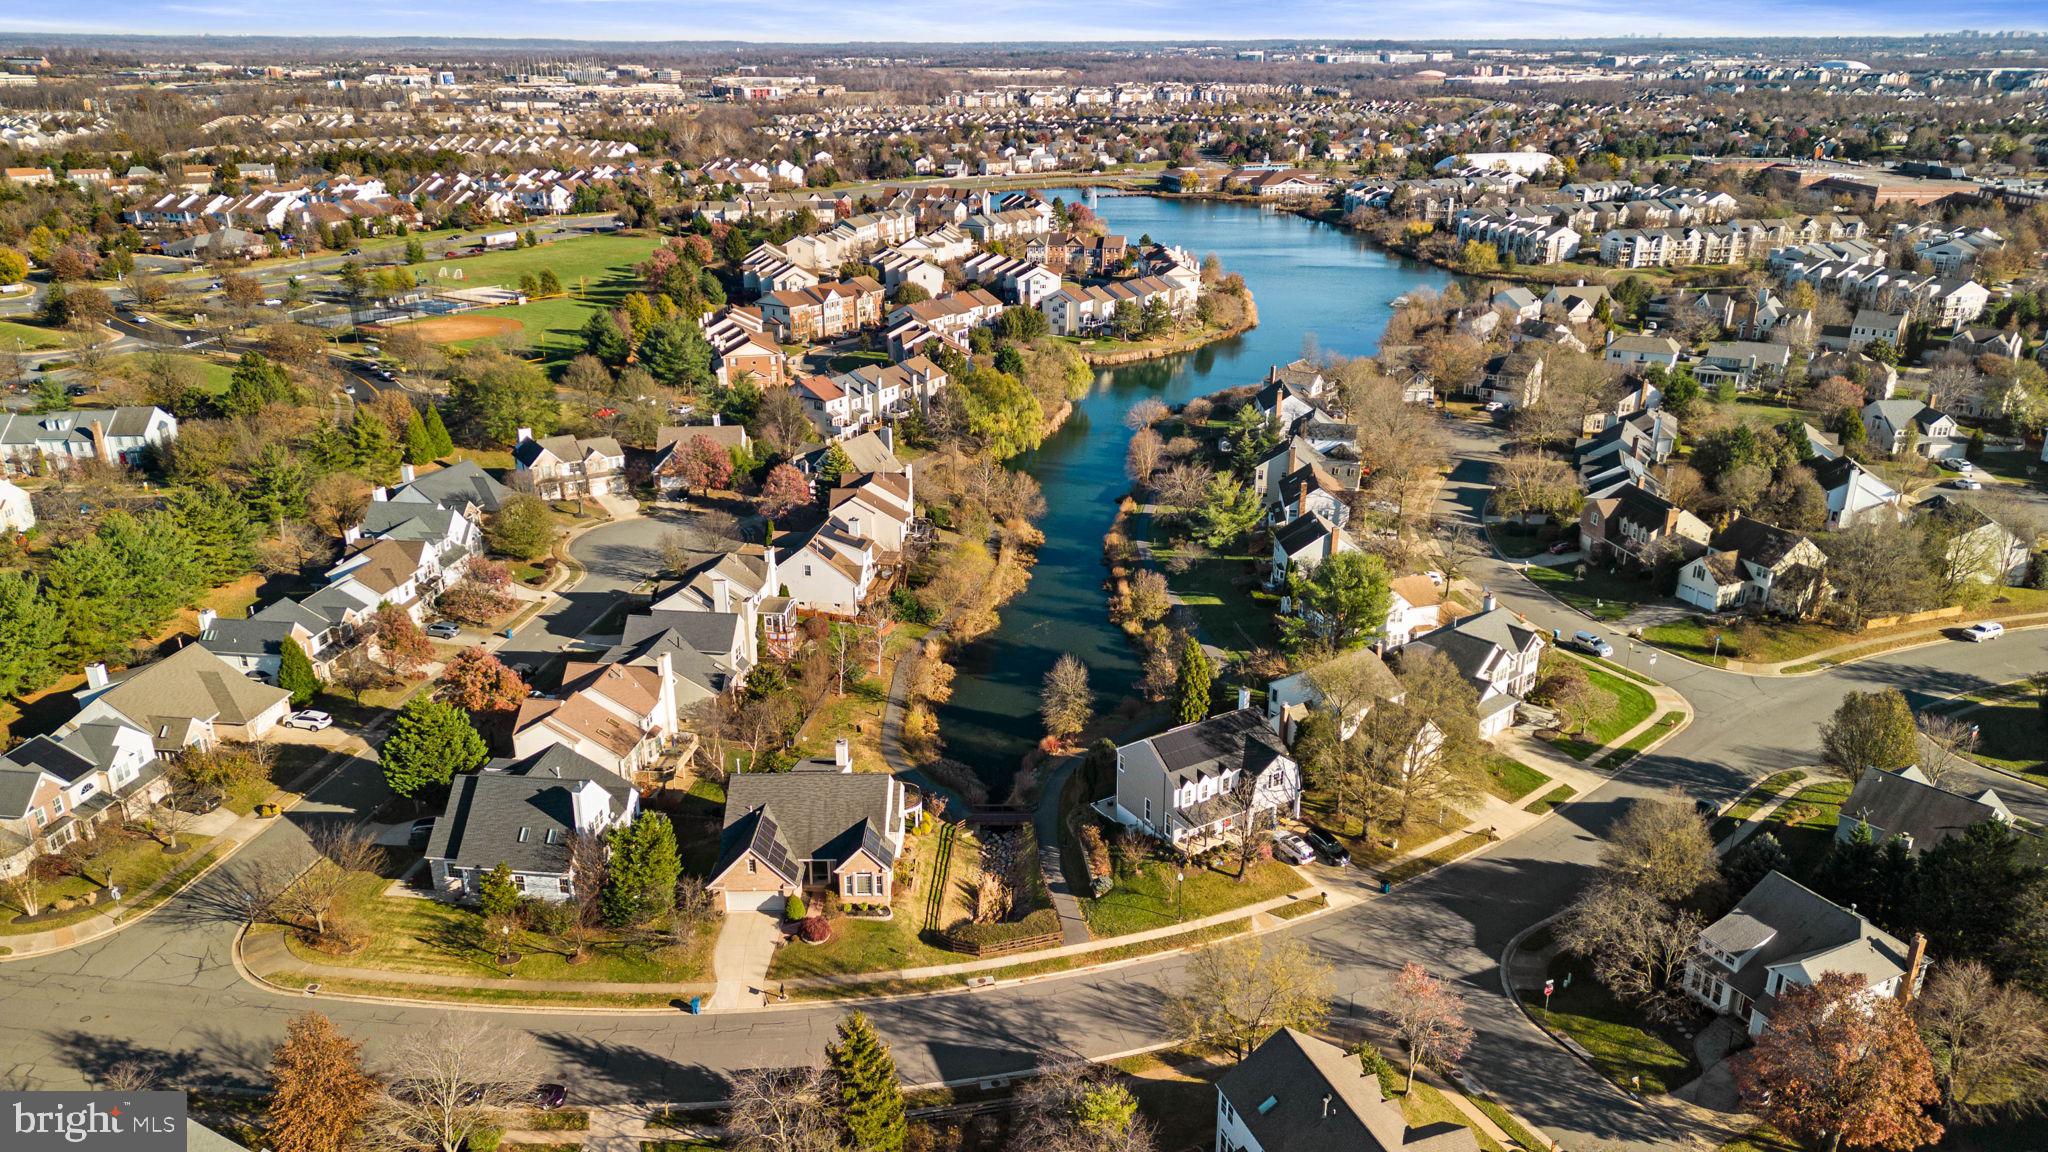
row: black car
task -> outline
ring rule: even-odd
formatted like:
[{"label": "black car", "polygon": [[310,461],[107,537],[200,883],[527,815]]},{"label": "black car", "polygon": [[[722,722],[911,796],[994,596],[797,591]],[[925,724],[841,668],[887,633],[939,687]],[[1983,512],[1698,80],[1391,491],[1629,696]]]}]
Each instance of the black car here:
[{"label": "black car", "polygon": [[1342,868],[1349,867],[1351,861],[1348,853],[1334,837],[1318,829],[1311,828],[1303,833],[1303,837],[1322,859],[1334,866]]},{"label": "black car", "polygon": [[415,820],[410,829],[408,837],[408,846],[415,850],[424,850],[431,838],[436,819],[432,816]]},{"label": "black car", "polygon": [[174,810],[194,815],[205,815],[218,809],[224,801],[224,796],[221,792],[210,790],[201,790],[173,797],[169,804]]},{"label": "black car", "polygon": [[566,1101],[566,1089],[564,1085],[556,1083],[546,1083],[537,1086],[530,1095],[529,1099],[533,1106],[543,1110],[551,1110],[561,1107]]}]

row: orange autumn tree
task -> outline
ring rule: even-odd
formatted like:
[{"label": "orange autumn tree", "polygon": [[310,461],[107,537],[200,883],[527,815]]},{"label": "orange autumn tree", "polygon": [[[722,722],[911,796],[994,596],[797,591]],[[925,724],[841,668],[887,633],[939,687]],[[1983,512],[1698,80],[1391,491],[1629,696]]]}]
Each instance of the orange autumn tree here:
[{"label": "orange autumn tree", "polygon": [[466,649],[456,655],[444,668],[438,693],[440,699],[470,712],[515,711],[528,695],[529,687],[522,678],[495,655],[479,646]]},{"label": "orange autumn tree", "polygon": [[339,1031],[325,1015],[311,1011],[289,1021],[286,1040],[276,1048],[269,1066],[273,1088],[264,1135],[267,1145],[277,1152],[347,1152],[359,1143],[359,1128],[376,1103],[379,1082],[362,1068],[360,1045]]},{"label": "orange autumn tree", "polygon": [[1736,1067],[1736,1082],[1747,1100],[1762,1101],[1759,1111],[1772,1126],[1810,1146],[1832,1152],[1845,1148],[1870,1148],[1901,1152],[1933,1144],[1944,1130],[1926,1111],[1940,1099],[1930,1057],[1903,1002],[1891,997],[1869,997],[1863,977],[1829,972],[1816,985],[1787,987],[1779,996],[1768,1026]]}]

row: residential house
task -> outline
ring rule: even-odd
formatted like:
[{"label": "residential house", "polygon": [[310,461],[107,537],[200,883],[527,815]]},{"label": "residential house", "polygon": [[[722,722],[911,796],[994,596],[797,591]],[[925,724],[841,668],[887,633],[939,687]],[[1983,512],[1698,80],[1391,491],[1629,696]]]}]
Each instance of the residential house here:
[{"label": "residential house", "polygon": [[830,520],[794,542],[777,559],[777,570],[795,608],[801,612],[848,618],[854,617],[875,594],[883,577],[882,560],[874,540],[850,534]]},{"label": "residential house", "polygon": [[1971,327],[1957,333],[1950,342],[1949,349],[1962,352],[1972,357],[1991,355],[2014,361],[2019,360],[2023,353],[2023,339],[2017,330]]},{"label": "residential house", "polygon": [[1769,873],[1724,916],[1701,931],[1694,953],[1687,959],[1683,985],[1689,995],[1716,1012],[1732,1016],[1753,1036],[1763,1032],[1780,996],[1791,987],[1815,985],[1822,976],[1839,973],[1863,979],[1865,996],[1910,998],[1917,993],[1925,962],[1925,940],[1917,935],[1911,948],[1850,909],[1842,908],[1776,871]]},{"label": "residential house", "polygon": [[0,879],[21,874],[38,857],[57,851],[94,829],[113,812],[116,822],[140,815],[169,792],[166,768],[146,730],[118,720],[99,720],[50,736],[35,736],[0,755]]},{"label": "residential house", "polygon": [[834,338],[882,322],[884,286],[866,276],[857,276],[849,280],[817,283],[801,288],[772,292],[759,299],[758,306],[765,325],[784,343],[804,343]]},{"label": "residential house", "polygon": [[1336,423],[1336,391],[1314,365],[1304,359],[1283,366],[1273,366],[1265,380],[1249,401],[1268,423],[1285,434],[1292,433],[1299,424],[1308,421]]},{"label": "residential house", "polygon": [[[841,438],[924,409],[948,384],[948,375],[927,357],[913,354],[894,364],[867,364],[829,380],[830,389],[808,384],[801,396],[814,423],[828,440]],[[830,392],[838,391],[837,405]]]},{"label": "residential house", "polygon": [[1861,415],[1870,446],[1894,456],[1908,451],[1930,460],[1957,460],[1963,458],[1967,445],[1952,417],[1912,397],[1874,401],[1864,406]]},{"label": "residential house", "polygon": [[1656,365],[1669,369],[1676,368],[1682,349],[1677,340],[1669,337],[1646,335],[1629,335],[1625,336],[1611,336],[1603,351],[1603,359],[1632,367]]},{"label": "residential house", "polygon": [[1240,692],[1240,708],[1117,748],[1115,792],[1109,799],[1110,813],[1122,824],[1136,828],[1183,851],[1199,851],[1251,820],[1256,825],[1299,816],[1302,782],[1299,768],[1259,710],[1248,707],[1248,692]]},{"label": "residential house", "polygon": [[178,419],[160,408],[144,405],[102,409],[75,409],[39,414],[16,412],[0,413],[0,463],[26,473],[44,464],[58,468],[81,458],[134,466],[149,449],[176,437]]},{"label": "residential house", "polygon": [[1269,526],[1277,528],[1314,513],[1340,528],[1349,521],[1350,511],[1347,497],[1352,488],[1312,460],[1288,474],[1279,481],[1266,505],[1266,518]]},{"label": "residential house", "polygon": [[1826,526],[1831,530],[1849,527],[1873,516],[1895,517],[1899,514],[1900,494],[1875,475],[1846,455],[1822,460],[1809,460],[1806,465],[1826,493],[1828,512]]},{"label": "residential house", "polygon": [[[651,598],[650,614],[687,612],[736,613],[748,619],[748,662],[758,662],[759,656],[754,634],[775,654],[787,654],[795,638],[795,614],[789,597],[779,594],[781,586],[774,548],[744,543],[733,551],[710,553],[683,565],[673,582],[657,586]],[[689,670],[678,667],[679,675],[687,675]]]},{"label": "residential house", "polygon": [[1826,595],[1825,567],[1828,558],[1809,537],[1747,517],[1740,517],[1712,537],[1707,550],[1680,569],[1675,594],[1677,599],[1714,613],[1738,609],[1797,618],[1808,616]]},{"label": "residential house", "polygon": [[1543,312],[1548,315],[1554,307],[1566,322],[1581,326],[1594,318],[1601,304],[1610,299],[1609,290],[1603,286],[1580,285],[1552,287],[1542,299]]},{"label": "residential house", "polygon": [[35,526],[36,519],[31,498],[26,491],[4,478],[0,478],[0,532],[13,533],[24,533]]},{"label": "residential house", "polygon": [[1678,421],[1660,408],[1617,421],[1575,443],[1572,459],[1588,499],[1612,497],[1622,486],[1633,485],[1654,495],[1662,496],[1662,484],[1656,480],[1651,470],[1666,462],[1676,452]]},{"label": "residential house", "polygon": [[1941,789],[1918,768],[1911,766],[1893,772],[1872,768],[1862,773],[1841,807],[1835,832],[1836,843],[1848,843],[1860,835],[1868,835],[1871,841],[1880,845],[1897,838],[1912,852],[1925,852],[1943,841],[1962,835],[1972,826],[1989,820],[2012,826],[2015,817],[1995,791],[1987,788],[1973,796]]},{"label": "residential house", "polygon": [[[894,433],[892,428],[885,426],[840,440],[836,446],[851,464],[848,474],[877,472],[910,473],[914,468],[899,459],[893,452]],[[801,472],[816,480],[833,446],[827,445],[806,452],[796,458],[795,463]]]},{"label": "residential house", "polygon": [[[1252,475],[1252,489],[1271,510],[1293,495],[1298,497],[1303,491],[1302,485],[1330,483],[1345,492],[1355,491],[1362,483],[1364,469],[1355,445],[1347,441],[1322,441],[1328,448],[1320,448],[1305,435],[1292,435],[1270,455],[1255,466]],[[1290,512],[1285,511],[1272,517],[1281,523],[1300,513],[1298,505]],[[1314,478],[1298,480],[1305,470],[1313,470]],[[1321,427],[1351,427],[1347,425],[1314,425]],[[1312,426],[1305,420],[1301,426],[1304,430]]]},{"label": "residential house", "polygon": [[1485,363],[1477,391],[1482,401],[1499,404],[1510,411],[1528,407],[1536,403],[1541,395],[1544,373],[1544,360],[1540,354],[1521,350],[1516,350],[1491,358]]},{"label": "residential house", "polygon": [[1915,506],[1916,513],[1929,519],[1941,529],[1940,538],[1946,541],[1939,566],[1943,576],[1980,583],[2005,585],[2019,582],[2025,579],[2031,560],[2031,541],[2026,541],[1974,505],[1945,494],[1937,494]]},{"label": "residential house", "polygon": [[827,523],[851,537],[872,540],[880,551],[885,567],[900,563],[900,555],[906,544],[922,532],[915,510],[911,475],[904,473],[865,473],[847,477],[826,496]]},{"label": "residential house", "polygon": [[1904,343],[1911,317],[1905,312],[1890,313],[1874,309],[1858,309],[1854,315],[1845,340],[1831,339],[1829,333],[1824,332],[1819,342],[1823,347],[1839,351],[1861,351],[1873,342],[1882,340],[1897,350]]},{"label": "residential house", "polygon": [[1790,345],[1744,341],[1729,341],[1709,344],[1694,368],[1695,377],[1704,385],[1712,386],[1723,380],[1731,380],[1740,388],[1782,380],[1790,361]]},{"label": "residential house", "polygon": [[1291,746],[1300,724],[1313,710],[1331,712],[1342,736],[1348,739],[1373,709],[1386,705],[1399,705],[1406,698],[1403,686],[1378,653],[1368,648],[1361,648],[1335,656],[1313,668],[1271,681],[1267,688],[1266,715],[1268,725]]},{"label": "residential house", "polygon": [[260,618],[254,615],[240,619],[222,619],[210,608],[198,613],[198,644],[244,675],[272,684],[277,682],[285,644],[295,644],[307,654],[317,677],[327,680],[332,674],[331,654],[323,654],[326,658],[312,660],[316,631],[304,621],[277,617]]},{"label": "residential house", "polygon": [[58,731],[70,733],[98,722],[124,723],[147,734],[158,754],[175,757],[189,747],[210,748],[220,741],[258,742],[268,737],[290,712],[290,692],[254,681],[195,642],[162,659],[110,676],[104,663],[86,666],[87,686],[73,694],[81,710]]},{"label": "residential house", "polygon": [[600,835],[613,826],[632,822],[639,810],[637,793],[626,779],[564,745],[554,744],[524,755],[489,761],[479,772],[456,775],[442,814],[435,822],[424,853],[433,892],[449,898],[474,899],[481,895],[483,880],[501,864],[509,870],[514,888],[521,896],[558,903],[576,899],[570,846],[576,837]]},{"label": "residential house", "polygon": [[602,663],[652,668],[659,675],[664,657],[674,677],[675,716],[669,718],[672,731],[681,733],[697,704],[743,690],[749,672],[758,662],[757,615],[744,600],[733,600],[725,610],[658,611],[626,616],[620,640],[603,654]]},{"label": "residential house", "polygon": [[1682,560],[1706,547],[1712,529],[1692,513],[1637,485],[1625,484],[1607,496],[1586,500],[1581,508],[1579,547],[1589,560],[1625,561],[1638,567],[1653,568],[1673,559]]},{"label": "residential house", "polygon": [[509,491],[472,459],[463,461],[420,475],[409,465],[401,465],[401,484],[389,493],[388,499],[393,505],[428,504],[459,512],[467,518],[475,519],[498,510]]},{"label": "residential house", "polygon": [[1346,1049],[1288,1027],[1275,1032],[1242,1061],[1216,1079],[1216,1135],[1214,1152],[1475,1152],[1480,1147],[1472,1129],[1450,1119],[1412,1125],[1406,1119],[1401,1101],[1384,1091],[1380,1080]]},{"label": "residential house", "polygon": [[1389,581],[1390,601],[1387,624],[1382,636],[1382,645],[1388,649],[1399,648],[1418,636],[1433,630],[1441,625],[1444,605],[1442,588],[1428,576],[1419,574],[1395,578]]},{"label": "residential house", "polygon": [[650,469],[657,491],[671,499],[687,487],[685,476],[687,455],[697,441],[702,440],[728,455],[749,452],[751,441],[744,427],[738,424],[725,425],[721,416],[714,414],[712,425],[659,428],[656,437],[656,458]]},{"label": "residential house", "polygon": [[894,868],[902,853],[907,831],[922,817],[921,803],[890,773],[854,773],[847,739],[837,738],[833,758],[806,760],[787,773],[742,772],[728,779],[719,857],[705,888],[718,896],[723,912],[757,908],[779,913],[789,895],[834,892],[845,902],[888,905],[894,897]]},{"label": "residential house", "polygon": [[750,378],[761,388],[781,387],[789,382],[788,359],[767,329],[759,309],[734,307],[707,314],[701,323],[704,335],[712,349],[714,373],[721,386],[729,387],[744,377]]},{"label": "residential house", "polygon": [[515,756],[527,757],[552,745],[564,745],[620,777],[630,780],[638,772],[651,770],[663,751],[679,734],[676,679],[670,654],[659,652],[653,666],[571,660],[563,668],[561,693],[553,697],[534,697],[522,702],[513,726],[512,743]]},{"label": "residential house", "polygon": [[1517,708],[1536,684],[1541,653],[1547,643],[1544,633],[1510,610],[1500,608],[1489,592],[1480,612],[1452,621],[1411,640],[1406,651],[1417,656],[1430,651],[1442,652],[1478,692],[1479,724],[1481,736],[1490,739],[1512,725]]},{"label": "residential house", "polygon": [[[1271,559],[1267,582],[1269,587],[1285,588],[1290,571],[1310,572],[1324,560],[1341,553],[1359,551],[1358,545],[1344,529],[1317,511],[1311,510],[1307,515],[1299,516],[1274,531]],[[1283,613],[1288,610],[1283,602]]]},{"label": "residential house", "polygon": [[1837,375],[1861,383],[1869,399],[1890,399],[1896,391],[1898,376],[1896,368],[1887,362],[1876,359],[1862,352],[1829,351],[1816,354],[1807,364],[1807,380],[1817,382]]},{"label": "residential house", "polygon": [[536,439],[529,428],[519,428],[513,454],[516,467],[515,481],[547,501],[621,492],[625,489],[624,450],[613,437],[580,438],[565,434]]}]

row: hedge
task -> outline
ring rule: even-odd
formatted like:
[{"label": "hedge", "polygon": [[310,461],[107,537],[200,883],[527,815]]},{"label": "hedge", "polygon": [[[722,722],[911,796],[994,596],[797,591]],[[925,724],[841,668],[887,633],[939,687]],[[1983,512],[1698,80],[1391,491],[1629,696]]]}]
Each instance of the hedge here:
[{"label": "hedge", "polygon": [[1033,911],[1021,919],[1007,922],[962,924],[946,931],[946,937],[964,946],[966,950],[1002,945],[1016,940],[1061,932],[1059,913],[1049,906]]}]

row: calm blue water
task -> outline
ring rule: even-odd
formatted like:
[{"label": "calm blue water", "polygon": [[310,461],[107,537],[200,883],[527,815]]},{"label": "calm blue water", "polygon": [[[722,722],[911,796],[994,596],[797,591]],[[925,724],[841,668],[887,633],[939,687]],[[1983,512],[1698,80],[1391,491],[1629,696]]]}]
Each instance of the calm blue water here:
[{"label": "calm blue water", "polygon": [[[1099,709],[1126,696],[1139,671],[1129,642],[1108,620],[1101,542],[1115,515],[1114,501],[1130,487],[1122,469],[1129,435],[1121,420],[1131,404],[1150,395],[1170,404],[1261,378],[1270,365],[1290,362],[1308,350],[1362,356],[1376,351],[1394,299],[1418,287],[1442,288],[1451,278],[1447,272],[1396,257],[1339,228],[1251,206],[1105,194],[1093,203],[1112,229],[1136,242],[1141,235],[1221,258],[1225,270],[1243,275],[1257,303],[1261,326],[1240,337],[1186,355],[1103,371],[1064,426],[1039,449],[1012,462],[1041,482],[1049,511],[1042,525],[1046,537],[1026,591],[1003,609],[998,630],[955,657],[958,671],[952,698],[938,713],[947,755],[972,766],[1000,798],[1022,757],[1043,733],[1037,710],[1042,677],[1062,653],[1073,653],[1088,665]],[[1073,189],[1048,189],[1045,194],[1073,201],[1085,195]]]}]

